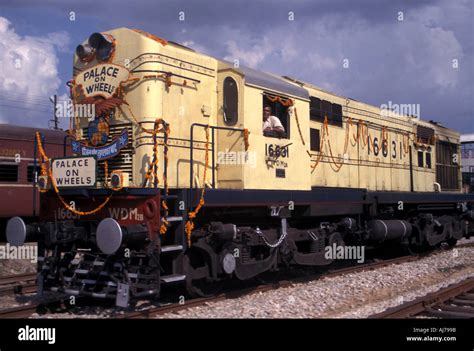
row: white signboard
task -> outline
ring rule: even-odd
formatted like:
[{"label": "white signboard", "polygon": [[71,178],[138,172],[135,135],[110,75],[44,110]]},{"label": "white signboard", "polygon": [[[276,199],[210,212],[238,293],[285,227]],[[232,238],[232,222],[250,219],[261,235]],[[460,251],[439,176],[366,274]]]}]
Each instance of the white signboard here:
[{"label": "white signboard", "polygon": [[58,188],[75,187],[94,187],[96,184],[96,178],[97,162],[95,157],[89,156],[85,157],[79,157],[57,158],[52,161],[52,174]]},{"label": "white signboard", "polygon": [[101,96],[106,99],[112,97],[115,93],[121,82],[128,80],[130,73],[125,67],[113,64],[100,64],[90,68],[87,68],[75,77],[75,84],[82,87],[84,98],[95,96]]}]

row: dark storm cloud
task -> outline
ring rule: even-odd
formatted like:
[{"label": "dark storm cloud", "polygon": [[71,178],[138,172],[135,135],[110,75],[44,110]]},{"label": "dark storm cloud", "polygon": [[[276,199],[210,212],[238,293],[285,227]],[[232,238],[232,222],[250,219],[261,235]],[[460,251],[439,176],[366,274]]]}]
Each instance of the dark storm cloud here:
[{"label": "dark storm cloud", "polygon": [[184,10],[187,26],[200,27],[209,25],[238,27],[242,26],[251,30],[261,30],[274,27],[287,21],[288,12],[292,11],[300,21],[309,21],[313,22],[326,15],[334,15],[355,14],[374,23],[391,20],[398,11],[415,11],[419,8],[429,5],[434,5],[441,0],[360,0],[356,1],[346,0],[297,0],[293,1],[257,0],[226,0],[222,1],[208,0],[191,1],[187,0],[176,0],[162,1],[140,0],[131,1],[115,0],[102,1],[88,0],[64,0],[59,2],[55,0],[18,0],[14,2],[6,2],[3,7],[20,8],[31,7],[48,8],[53,11],[68,12],[72,10],[89,15],[100,17],[106,23],[116,24],[120,23],[164,26],[167,32],[174,29],[168,27],[178,24],[178,13]]},{"label": "dark storm cloud", "polygon": [[[210,55],[231,60],[237,59],[243,64],[280,74],[293,76],[334,92],[377,105],[391,101],[395,103],[420,103],[422,118],[439,120],[448,126],[466,132],[474,131],[472,100],[474,88],[473,0],[428,0],[384,1],[378,0],[346,1],[336,0],[310,1],[143,1],[63,1],[59,3],[47,0],[41,2],[41,8],[67,13],[73,9],[79,16],[92,16],[99,19],[101,28],[91,28],[91,32],[119,27],[140,28],[165,38],[183,43]],[[9,6],[38,6],[36,1],[19,0]],[[179,11],[184,11],[185,21],[179,21]],[[289,11],[294,12],[294,21],[287,20]],[[403,21],[398,21],[399,11],[403,12]],[[348,60],[349,66],[343,67],[344,60]],[[456,59],[459,67],[452,67]]]}]

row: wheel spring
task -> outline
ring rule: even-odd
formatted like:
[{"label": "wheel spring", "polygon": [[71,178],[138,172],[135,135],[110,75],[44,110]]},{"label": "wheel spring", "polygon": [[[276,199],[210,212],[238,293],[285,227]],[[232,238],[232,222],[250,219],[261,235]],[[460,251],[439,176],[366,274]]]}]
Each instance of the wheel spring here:
[{"label": "wheel spring", "polygon": [[324,242],[320,237],[318,241],[312,240],[310,243],[310,253],[315,253],[320,252],[324,250]]},{"label": "wheel spring", "polygon": [[251,251],[250,247],[243,247],[241,250],[241,261],[244,263],[251,261]]}]

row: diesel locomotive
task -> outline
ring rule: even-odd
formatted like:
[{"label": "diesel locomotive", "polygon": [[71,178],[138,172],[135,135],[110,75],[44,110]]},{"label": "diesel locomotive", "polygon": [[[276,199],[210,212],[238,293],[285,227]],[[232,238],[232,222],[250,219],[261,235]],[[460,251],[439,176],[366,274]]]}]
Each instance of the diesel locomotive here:
[{"label": "diesel locomotive", "polygon": [[[127,306],[131,300],[143,297],[158,298],[165,285],[181,285],[190,295],[211,295],[228,279],[248,280],[265,272],[292,266],[326,266],[334,261],[325,255],[325,248],[335,246],[398,247],[408,252],[426,250],[443,244],[454,245],[459,238],[470,236],[474,230],[473,194],[461,194],[460,151],[460,134],[435,122],[390,111],[328,92],[298,79],[266,73],[196,52],[184,46],[136,29],[121,28],[101,33],[94,33],[76,48],[73,74],[69,87],[74,107],[68,137],[74,157],[51,158],[44,146],[48,141],[44,134],[36,133],[36,155],[40,169],[36,186],[40,194],[40,214],[38,222],[26,224],[21,217],[13,217],[7,224],[7,236],[11,245],[21,245],[26,241],[37,241],[39,250],[38,283],[40,289],[116,300],[118,306]],[[262,129],[264,107],[269,107],[282,126],[279,133],[266,133]],[[92,106],[93,115],[81,113]]]}]

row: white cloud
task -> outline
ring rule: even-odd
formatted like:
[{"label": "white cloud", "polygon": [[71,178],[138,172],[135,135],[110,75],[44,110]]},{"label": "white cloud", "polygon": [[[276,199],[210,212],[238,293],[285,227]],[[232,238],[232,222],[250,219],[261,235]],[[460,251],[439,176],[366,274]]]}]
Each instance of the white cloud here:
[{"label": "white cloud", "polygon": [[49,119],[48,110],[50,106],[49,97],[56,92],[62,82],[59,77],[57,52],[66,52],[69,42],[69,35],[65,32],[57,32],[48,34],[44,36],[22,36],[16,33],[10,21],[0,16],[0,68],[0,99],[1,117],[11,123],[15,123],[45,126],[44,121]]},{"label": "white cloud", "polygon": [[[454,33],[440,24],[440,11],[427,7],[410,16],[405,16],[404,22],[398,22],[395,16],[393,22],[372,23],[356,15],[341,16],[336,14],[322,16],[315,21],[288,23],[257,33],[250,30],[224,27],[216,33],[218,42],[225,42],[225,59],[230,60],[239,59],[242,64],[265,71],[291,76],[314,84],[328,90],[374,104],[379,104],[389,100],[405,103],[421,102],[420,97],[427,93],[441,95],[455,91],[462,85],[462,73],[452,67],[452,59],[458,59],[461,63],[467,60],[463,47]],[[348,69],[343,66],[345,58],[349,64]]]},{"label": "white cloud", "polygon": [[238,42],[234,40],[229,40],[226,44],[228,54],[224,58],[225,60],[232,61],[238,59],[241,63],[250,67],[255,68],[267,59],[277,49],[271,42],[267,36],[262,38],[244,38],[247,40],[239,40]]},{"label": "white cloud", "polygon": [[196,51],[200,53],[210,55],[208,48],[204,46],[197,44],[192,40],[185,40],[181,42],[181,44],[187,47],[191,48]]}]

